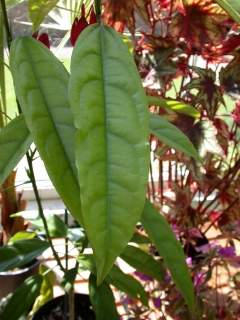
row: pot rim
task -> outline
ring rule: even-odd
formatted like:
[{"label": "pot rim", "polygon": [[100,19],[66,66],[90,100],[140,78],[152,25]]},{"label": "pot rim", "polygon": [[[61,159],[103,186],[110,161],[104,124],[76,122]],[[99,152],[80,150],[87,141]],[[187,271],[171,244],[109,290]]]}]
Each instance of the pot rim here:
[{"label": "pot rim", "polygon": [[0,276],[11,276],[11,275],[13,276],[25,273],[33,269],[38,265],[39,265],[41,261],[40,260],[40,259],[35,258],[33,261],[35,262],[33,263],[29,266],[18,270],[13,271],[13,270],[4,271],[0,272]]}]

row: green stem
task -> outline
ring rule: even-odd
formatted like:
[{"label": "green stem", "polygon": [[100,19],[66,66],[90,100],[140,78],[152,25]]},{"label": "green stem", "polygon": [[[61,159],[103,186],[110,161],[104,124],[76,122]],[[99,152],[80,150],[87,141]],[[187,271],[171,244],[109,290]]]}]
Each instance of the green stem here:
[{"label": "green stem", "polygon": [[100,22],[101,16],[101,0],[94,0],[95,8],[96,15],[98,22]]},{"label": "green stem", "polygon": [[29,171],[29,177],[31,181],[35,196],[38,208],[39,214],[42,220],[44,227],[47,239],[49,243],[53,253],[53,255],[57,262],[60,268],[64,273],[65,271],[65,270],[57,253],[54,247],[49,231],[46,218],[45,217],[44,213],[40,196],[38,190],[36,180],[32,163],[32,159],[28,151],[26,154]]},{"label": "green stem", "polygon": [[12,37],[9,23],[7,13],[6,5],[5,0],[0,0],[1,2],[2,11],[3,17],[3,21],[6,33],[6,35],[8,47],[10,49],[11,44],[12,40]]}]

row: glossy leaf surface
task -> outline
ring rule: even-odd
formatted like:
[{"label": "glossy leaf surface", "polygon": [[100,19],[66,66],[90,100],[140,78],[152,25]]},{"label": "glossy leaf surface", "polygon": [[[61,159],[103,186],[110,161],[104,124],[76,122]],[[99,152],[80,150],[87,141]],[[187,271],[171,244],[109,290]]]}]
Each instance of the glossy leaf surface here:
[{"label": "glossy leaf surface", "polygon": [[157,261],[150,255],[138,248],[130,245],[128,245],[120,256],[120,257],[125,261],[131,266],[137,270],[143,273],[160,281],[164,281],[164,270],[162,265],[161,262]]},{"label": "glossy leaf surface", "polygon": [[147,100],[134,61],[123,41],[113,29],[102,25],[93,25],[85,29],[78,39],[72,55],[69,95],[77,131],[76,140],[76,160],[79,173],[79,178],[84,225],[93,250],[98,270],[98,283],[101,283],[111,268],[116,258],[122,251],[132,236],[136,222],[139,220],[144,203],[145,186],[147,181],[149,150],[147,145],[148,125]]},{"label": "glossy leaf surface", "polygon": [[217,4],[218,3],[232,18],[237,22],[240,23],[240,4],[239,0],[215,0]]},{"label": "glossy leaf surface", "polygon": [[103,282],[100,286],[97,286],[96,277],[92,274],[91,273],[89,280],[89,289],[90,299],[94,310],[96,315],[96,320],[104,320],[108,319],[115,320],[119,320],[120,318],[116,308],[114,297],[112,291],[110,287],[107,283]]},{"label": "glossy leaf surface", "polygon": [[163,142],[170,147],[182,152],[189,156],[199,160],[199,156],[196,149],[195,148],[187,136],[180,130],[175,126],[161,116],[155,114],[151,114],[150,119],[150,130],[152,134],[159,138],[159,140]]},{"label": "glossy leaf surface", "polygon": [[20,240],[15,242],[11,245],[8,245],[0,247],[0,272],[1,272],[13,269],[17,267],[20,267],[25,265],[39,256],[49,247],[48,243],[39,239],[30,239],[26,240]]},{"label": "glossy leaf surface", "polygon": [[25,122],[24,117],[20,115],[9,123],[7,126],[3,127],[0,131],[0,186],[15,167],[27,151],[32,141],[30,134]]},{"label": "glossy leaf surface", "polygon": [[55,7],[59,0],[29,0],[28,3],[29,16],[33,24],[33,28],[35,32],[36,31],[44,19],[53,8]]},{"label": "glossy leaf surface", "polygon": [[176,285],[182,294],[191,311],[195,311],[195,302],[193,286],[188,268],[185,261],[185,256],[182,248],[180,244],[177,240],[174,234],[169,225],[163,216],[155,209],[151,203],[147,199],[145,206],[142,217],[143,226],[152,241],[155,245],[159,253],[163,258],[165,263],[169,270]]},{"label": "glossy leaf surface", "polygon": [[1,320],[19,320],[22,316],[26,316],[28,313],[32,305],[40,292],[42,281],[42,276],[38,274],[38,275],[33,276],[26,279],[17,289],[13,294],[8,302],[1,315]]},{"label": "glossy leaf surface", "polygon": [[40,155],[43,160],[50,178],[72,215],[81,223],[81,207],[79,193],[80,194],[74,158],[74,148],[73,144],[75,132],[73,125],[73,120],[68,101],[67,90],[69,75],[64,67],[46,47],[34,39],[29,37],[19,38],[14,41],[11,49],[10,62],[17,97],[23,110],[26,122]]}]

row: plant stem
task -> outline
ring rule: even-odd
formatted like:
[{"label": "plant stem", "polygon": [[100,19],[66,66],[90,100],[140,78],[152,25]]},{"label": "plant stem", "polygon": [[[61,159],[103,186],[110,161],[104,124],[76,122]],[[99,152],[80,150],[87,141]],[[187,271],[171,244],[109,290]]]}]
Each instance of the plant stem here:
[{"label": "plant stem", "polygon": [[101,14],[101,0],[94,0],[95,8],[95,10],[98,22],[100,22]]},{"label": "plant stem", "polygon": [[12,40],[12,37],[9,23],[7,15],[7,12],[5,0],[0,0],[1,2],[2,11],[3,17],[3,21],[6,33],[6,35],[8,47],[10,49],[11,44]]},{"label": "plant stem", "polygon": [[48,227],[46,218],[45,217],[42,205],[40,196],[38,190],[36,182],[36,180],[33,168],[31,156],[30,155],[28,151],[26,154],[29,170],[29,177],[31,181],[33,188],[40,216],[42,220],[46,234],[46,236],[52,250],[54,257],[56,260],[60,268],[64,273],[65,271],[65,270],[55,249],[51,238],[50,235]]}]

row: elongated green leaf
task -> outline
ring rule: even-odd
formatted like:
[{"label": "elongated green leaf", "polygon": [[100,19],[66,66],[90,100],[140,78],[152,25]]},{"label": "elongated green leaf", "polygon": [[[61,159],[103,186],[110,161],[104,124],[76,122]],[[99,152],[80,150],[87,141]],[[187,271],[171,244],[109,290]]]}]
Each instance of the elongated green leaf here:
[{"label": "elongated green leaf", "polygon": [[191,311],[195,311],[195,302],[193,286],[189,272],[185,261],[185,257],[182,249],[180,243],[176,239],[174,234],[169,225],[162,215],[157,211],[149,201],[147,201],[143,212],[142,219],[143,226],[152,241],[156,246],[159,253],[163,258],[166,265],[169,269],[176,285],[182,294]]},{"label": "elongated green leaf", "polygon": [[28,3],[29,16],[33,24],[33,28],[35,32],[39,27],[40,25],[51,10],[55,7],[59,0],[29,0]]},{"label": "elongated green leaf", "polygon": [[104,320],[108,319],[115,320],[119,320],[120,318],[118,313],[116,307],[113,294],[111,289],[109,285],[104,282],[99,286],[97,286],[96,279],[96,277],[92,274],[91,273],[89,280],[89,289],[90,299],[94,310],[96,315],[96,320]]},{"label": "elongated green leaf", "polygon": [[45,46],[30,37],[17,38],[12,45],[10,57],[10,63],[13,76],[16,93],[25,116],[26,123],[31,133],[32,137],[41,157],[43,160],[50,178],[72,215],[81,223],[81,207],[79,193],[80,193],[75,164],[74,155],[74,148],[73,144],[75,132],[73,125],[73,120],[68,101],[67,90],[69,75],[65,68]]},{"label": "elongated green leaf", "polygon": [[236,22],[240,23],[240,4],[239,0],[215,0],[215,2],[219,4]]},{"label": "elongated green leaf", "polygon": [[48,243],[39,239],[29,239],[27,240],[20,240],[15,242],[11,245],[8,245],[0,247],[0,272],[16,268],[16,267],[20,267],[25,265],[40,255],[49,247]]},{"label": "elongated green leaf", "polygon": [[150,129],[151,133],[158,137],[160,141],[161,141],[168,145],[168,146],[173,148],[184,153],[189,156],[194,158],[199,161],[199,156],[195,148],[187,136],[180,130],[175,126],[161,116],[155,114],[151,114],[150,119]]},{"label": "elongated green leaf", "polygon": [[[124,273],[123,273],[121,269],[115,265],[114,265],[105,279],[105,282],[114,286],[118,289],[126,293],[131,297],[135,299],[139,299],[144,305],[148,305],[148,298],[146,293],[144,289],[140,283],[135,279],[131,276]],[[80,270],[87,270],[96,275],[96,268],[94,263],[93,256],[90,254],[81,254],[78,258],[79,266]]]},{"label": "elongated green leaf", "polygon": [[139,220],[144,203],[145,186],[147,180],[149,155],[147,142],[148,126],[147,100],[133,59],[122,40],[114,30],[103,25],[94,25],[85,29],[79,37],[72,56],[69,95],[74,117],[75,125],[77,129],[76,142],[76,160],[79,173],[79,178],[84,225],[93,250],[98,271],[98,283],[101,283],[111,268],[116,258],[123,250],[133,233],[136,222]]},{"label": "elongated green leaf", "polygon": [[0,130],[0,186],[15,167],[24,155],[30,146],[32,139],[28,129],[26,126],[25,121],[22,115],[20,115],[9,123],[8,125]]},{"label": "elongated green leaf", "polygon": [[26,279],[17,289],[13,294],[7,304],[3,311],[4,312],[0,315],[2,320],[19,320],[21,316],[26,316],[39,293],[41,288],[42,280],[42,276],[38,274],[38,275],[33,276]]},{"label": "elongated green leaf", "polygon": [[120,256],[125,261],[134,268],[143,273],[156,279],[160,281],[163,281],[165,272],[161,262],[157,261],[150,255],[138,248],[130,245],[128,245]]},{"label": "elongated green leaf", "polygon": [[105,280],[107,283],[111,284],[118,289],[123,292],[124,292],[133,298],[138,299],[146,306],[148,305],[148,298],[147,294],[141,284],[135,279],[131,276],[127,274],[124,273],[120,268],[115,265],[114,265],[111,270],[109,274],[107,276]]},{"label": "elongated green leaf", "polygon": [[148,101],[149,105],[161,106],[162,107],[168,109],[190,116],[194,118],[198,118],[201,116],[200,115],[199,111],[192,106],[183,102],[178,101],[174,100],[161,98],[152,96],[148,96]]}]

